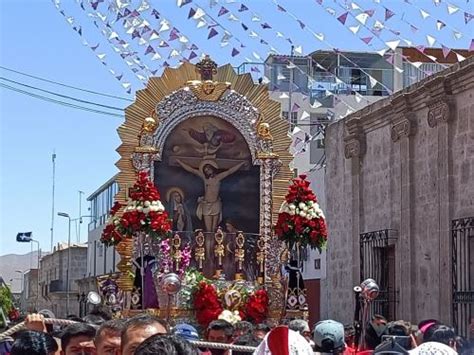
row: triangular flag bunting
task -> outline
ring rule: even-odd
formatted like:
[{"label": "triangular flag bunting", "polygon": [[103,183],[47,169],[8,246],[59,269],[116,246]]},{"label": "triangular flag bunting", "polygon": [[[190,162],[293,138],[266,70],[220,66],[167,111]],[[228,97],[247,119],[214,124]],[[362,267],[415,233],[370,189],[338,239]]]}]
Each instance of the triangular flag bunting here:
[{"label": "triangular flag bunting", "polygon": [[196,10],[193,10],[195,9],[191,7],[188,14],[188,19],[191,19],[189,18],[194,17],[195,13],[196,15]]},{"label": "triangular flag bunting", "polygon": [[457,31],[453,31],[453,37],[454,35],[455,39],[459,39],[463,37],[463,34],[462,33]]},{"label": "triangular flag bunting", "polygon": [[412,25],[410,25],[410,28],[413,33],[414,33],[418,32],[418,28]]},{"label": "triangular flag bunting", "polygon": [[272,28],[269,24],[265,22],[266,23],[261,24],[261,27],[264,29],[270,29]]},{"label": "triangular flag bunting", "polygon": [[154,30],[153,30],[151,35],[150,36],[149,41],[155,40],[160,38],[160,37],[156,31]]},{"label": "triangular flag bunting", "polygon": [[349,27],[349,30],[354,34],[355,34],[359,31],[360,27],[360,25],[356,25],[358,26],[353,26]]},{"label": "triangular flag bunting", "polygon": [[448,12],[450,15],[455,13],[460,10],[459,9],[459,8],[451,4],[448,4],[447,7]]},{"label": "triangular flag bunting", "polygon": [[464,12],[464,16],[465,24],[468,24],[474,17],[474,15],[471,14],[467,12]]},{"label": "triangular flag bunting", "polygon": [[255,22],[259,22],[261,20],[260,17],[255,14],[254,14],[251,19],[251,21]]},{"label": "triangular flag bunting", "polygon": [[387,8],[385,8],[385,21],[386,21],[395,15],[395,13],[389,9]]},{"label": "triangular flag bunting", "polygon": [[292,112],[296,112],[300,109],[300,105],[299,105],[296,103],[294,103],[292,108]]},{"label": "triangular flag bunting", "polygon": [[429,35],[426,35],[426,38],[429,46],[431,47],[435,44],[436,40],[435,38]]},{"label": "triangular flag bunting", "polygon": [[278,80],[285,80],[286,78],[283,74],[279,73],[281,74],[278,74],[277,79]]},{"label": "triangular flag bunting", "polygon": [[331,15],[334,16],[336,15],[336,11],[333,9],[328,7],[327,9],[326,7],[326,11]]},{"label": "triangular flag bunting", "polygon": [[423,18],[424,19],[428,18],[430,15],[430,14],[422,9],[420,9],[420,13]]},{"label": "triangular flag bunting", "polygon": [[197,28],[201,28],[206,26],[207,25],[206,21],[202,20],[200,20],[197,24]]},{"label": "triangular flag bunting", "polygon": [[249,37],[253,38],[257,38],[258,36],[258,34],[256,32],[252,31],[251,32],[250,30]]},{"label": "triangular flag bunting", "polygon": [[241,6],[238,11],[241,12],[247,11],[248,10],[248,6],[247,8],[244,4],[241,4]]},{"label": "triangular flag bunting", "polygon": [[439,31],[446,26],[446,24],[440,20],[437,20],[436,23],[437,30]]},{"label": "triangular flag bunting", "polygon": [[175,40],[179,38],[179,33],[178,31],[174,26],[173,29],[170,31],[169,38],[168,40],[171,41]]},{"label": "triangular flag bunting", "polygon": [[374,9],[371,9],[363,11],[370,17],[372,17],[374,15],[375,11]]},{"label": "triangular flag bunting", "polygon": [[215,28],[211,28],[211,29],[208,35],[208,39],[210,39],[217,35],[218,33],[217,29],[216,31]]},{"label": "triangular flag bunting", "polygon": [[364,43],[368,45],[371,41],[373,38],[373,36],[369,36],[371,37],[365,37],[360,39],[364,42]]},{"label": "triangular flag bunting", "polygon": [[202,9],[198,7],[196,10],[194,16],[193,14],[193,19],[199,19],[204,16],[206,15],[206,14],[203,9]]},{"label": "triangular flag bunting", "polygon": [[258,53],[254,52],[252,53],[254,57],[258,60],[261,60],[262,59],[260,55]]},{"label": "triangular flag bunting", "polygon": [[315,102],[310,106],[314,109],[318,108],[322,106],[322,103],[316,100],[315,101]]},{"label": "triangular flag bunting", "polygon": [[323,41],[324,39],[325,38],[323,33],[315,33],[314,35],[318,40]]},{"label": "triangular flag bunting", "polygon": [[411,62],[411,64],[417,68],[420,68],[423,63],[421,62]]},{"label": "triangular flag bunting", "polygon": [[224,15],[228,13],[230,11],[228,10],[224,7],[222,6],[219,11],[218,16],[219,17]]},{"label": "triangular flag bunting", "polygon": [[305,120],[309,118],[310,118],[310,114],[306,111],[303,111],[302,116],[301,114],[300,120]]},{"label": "triangular flag bunting", "polygon": [[442,44],[442,48],[444,59],[445,57],[446,59],[449,54],[451,50],[451,49],[443,45]]},{"label": "triangular flag bunting", "polygon": [[457,58],[458,62],[460,62],[466,59],[466,58],[458,53],[455,53]]},{"label": "triangular flag bunting", "polygon": [[236,21],[236,22],[240,21],[239,18],[238,18],[233,14],[232,13],[228,16],[228,20],[232,21]]},{"label": "triangular flag bunting", "polygon": [[303,51],[302,46],[298,46],[294,48],[295,53],[300,54],[298,55],[302,55]]},{"label": "triangular flag bunting", "polygon": [[347,12],[343,14],[338,17],[337,20],[343,24],[344,25],[346,21],[348,14],[348,12]]},{"label": "triangular flag bunting", "polygon": [[282,5],[277,5],[277,9],[282,12],[286,12],[286,9],[281,6]]},{"label": "triangular flag bunting", "polygon": [[369,77],[371,88],[373,88],[377,85],[378,81],[374,78],[372,76],[368,75]]},{"label": "triangular flag bunting", "polygon": [[161,24],[161,26],[159,30],[159,32],[161,32],[166,31],[170,29],[169,25],[167,21],[163,21],[159,24]]},{"label": "triangular flag bunting", "polygon": [[284,92],[278,97],[281,99],[286,99],[290,97]]},{"label": "triangular flag bunting", "polygon": [[306,27],[305,23],[304,23],[300,20],[298,18],[297,22],[299,23],[301,29],[304,29]]},{"label": "triangular flag bunting", "polygon": [[366,24],[367,20],[369,17],[369,15],[365,13],[361,13],[355,17],[358,21],[364,25]]},{"label": "triangular flag bunting", "polygon": [[351,3],[352,10],[361,10],[360,6],[358,5],[354,2]]},{"label": "triangular flag bunting", "polygon": [[159,53],[155,53],[152,57],[151,60],[158,60],[162,58],[160,54]]},{"label": "triangular flag bunting", "polygon": [[233,48],[231,54],[232,58],[233,57],[237,56],[240,52],[235,48]]},{"label": "triangular flag bunting", "polygon": [[396,40],[394,41],[388,41],[384,43],[391,49],[394,50],[398,47],[399,43],[400,45],[400,40]]}]

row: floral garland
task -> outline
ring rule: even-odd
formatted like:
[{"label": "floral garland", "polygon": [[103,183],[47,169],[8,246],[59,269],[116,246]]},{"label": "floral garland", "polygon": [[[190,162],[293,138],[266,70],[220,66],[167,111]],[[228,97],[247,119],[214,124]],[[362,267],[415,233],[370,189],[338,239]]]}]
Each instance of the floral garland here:
[{"label": "floral garland", "polygon": [[160,261],[160,268],[162,273],[175,272],[182,278],[186,271],[189,266],[191,259],[191,249],[188,243],[183,250],[180,250],[179,260],[179,267],[177,270],[176,267],[175,258],[179,256],[174,255],[171,245],[173,240],[170,238],[165,238],[160,243],[160,257],[158,258]]},{"label": "floral garland", "polygon": [[[150,179],[148,173],[144,172],[140,172],[136,182],[130,190],[129,195],[130,197],[126,206],[116,201],[110,212],[110,217],[104,230],[101,236],[101,240],[105,245],[110,246],[116,245],[126,238],[130,238],[135,234],[142,232],[156,239],[169,236],[171,232],[171,223],[163,205],[160,200],[160,196],[158,191],[154,184]],[[120,216],[116,213],[124,207],[123,213]]]},{"label": "floral garland", "polygon": [[317,198],[309,186],[310,182],[306,180],[306,175],[300,175],[299,178],[293,179],[279,213],[277,222],[275,226],[275,233],[277,237],[291,245],[296,242],[304,247],[309,246],[313,249],[317,248],[320,252],[325,245],[327,240],[327,229],[323,212],[317,202]]},{"label": "floral garland", "polygon": [[193,304],[197,322],[203,327],[207,327],[210,322],[217,319],[222,319],[234,324],[242,320],[246,320],[253,321],[260,324],[266,317],[268,313],[269,301],[268,295],[266,289],[260,289],[248,294],[243,293],[241,301],[236,306],[226,310],[228,306],[223,298],[227,291],[226,289],[220,290],[208,280],[203,279],[197,286],[193,294]]}]

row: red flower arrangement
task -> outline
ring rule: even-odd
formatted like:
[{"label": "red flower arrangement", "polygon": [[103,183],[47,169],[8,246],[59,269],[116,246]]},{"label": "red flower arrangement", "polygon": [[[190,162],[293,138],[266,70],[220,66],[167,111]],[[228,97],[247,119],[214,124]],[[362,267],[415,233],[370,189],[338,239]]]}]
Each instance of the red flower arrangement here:
[{"label": "red flower arrangement", "polygon": [[277,222],[275,226],[275,233],[277,237],[291,245],[296,242],[304,247],[309,246],[313,249],[317,248],[320,252],[327,242],[327,229],[323,212],[317,202],[317,198],[309,186],[310,182],[306,180],[306,175],[300,175],[299,178],[293,179],[279,213]]},{"label": "red flower arrangement", "polygon": [[198,286],[194,294],[194,298],[193,300],[196,317],[197,322],[203,327],[207,327],[212,321],[217,319],[222,312],[223,308],[219,300],[219,298],[216,287],[204,281],[201,281]]},{"label": "red flower arrangement", "polygon": [[268,295],[265,289],[260,289],[255,292],[248,297],[245,307],[245,314],[247,319],[251,320],[257,324],[263,322],[266,318],[268,312],[269,300]]},{"label": "red flower arrangement", "polygon": [[139,232],[143,232],[154,238],[159,238],[170,235],[171,225],[168,215],[164,207],[160,201],[160,196],[158,191],[146,172],[140,172],[136,182],[129,192],[129,200],[121,216],[117,215],[118,211],[125,206],[116,201],[110,212],[110,217],[105,228],[102,233],[101,241],[108,246],[119,244],[124,238],[130,238],[135,234]]},{"label": "red flower arrangement", "polygon": [[221,318],[225,312],[229,313],[234,319],[237,314],[240,318],[236,320],[243,320],[248,319],[260,323],[266,318],[268,312],[269,300],[266,289],[260,289],[247,296],[243,295],[243,301],[239,308],[233,311],[225,311],[225,303],[219,295],[219,291],[216,286],[205,281],[201,281],[194,292],[193,297],[193,303],[197,322],[203,327],[207,327],[210,322],[219,319],[226,319],[225,317]]}]

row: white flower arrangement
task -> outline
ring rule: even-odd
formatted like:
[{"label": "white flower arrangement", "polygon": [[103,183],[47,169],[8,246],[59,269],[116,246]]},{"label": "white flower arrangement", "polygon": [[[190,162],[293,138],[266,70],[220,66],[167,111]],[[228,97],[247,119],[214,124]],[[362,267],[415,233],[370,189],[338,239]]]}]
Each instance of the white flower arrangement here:
[{"label": "white flower arrangement", "polygon": [[285,200],[281,206],[279,212],[282,213],[287,213],[292,216],[297,215],[304,217],[310,220],[317,218],[325,218],[324,214],[319,205],[319,204],[312,201],[305,202],[301,202],[297,205],[293,203],[288,204]]},{"label": "white flower arrangement", "polygon": [[240,316],[239,311],[233,311],[233,312],[229,310],[223,310],[219,316],[218,315],[218,319],[227,321],[228,322],[233,325],[237,323],[242,320]]}]

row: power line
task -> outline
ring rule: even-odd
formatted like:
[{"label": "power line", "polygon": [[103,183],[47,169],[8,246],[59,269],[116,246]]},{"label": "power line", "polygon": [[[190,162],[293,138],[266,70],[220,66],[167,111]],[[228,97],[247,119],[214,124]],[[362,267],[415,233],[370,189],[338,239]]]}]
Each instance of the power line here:
[{"label": "power line", "polygon": [[123,118],[123,115],[118,114],[94,109],[79,105],[68,103],[64,101],[58,100],[41,95],[22,90],[6,84],[0,83],[0,86],[13,91],[29,96],[46,101],[62,105],[68,107],[74,108],[90,112]]},{"label": "power line", "polygon": [[0,76],[0,80],[4,80],[21,86],[36,90],[43,92],[60,97],[76,101],[83,103],[97,106],[110,109],[119,111],[123,111],[123,109],[118,107],[111,106],[97,103],[91,101],[85,100],[80,99],[66,95],[61,94],[51,91],[43,89],[33,86],[29,85],[13,80],[6,78]]},{"label": "power line", "polygon": [[5,67],[0,65],[0,68],[21,75],[53,84],[69,88],[76,90],[85,92],[96,95],[122,100],[130,102],[132,102],[135,100],[127,98],[99,92],[70,85],[51,80],[47,79],[37,76],[29,74],[19,71]]}]

